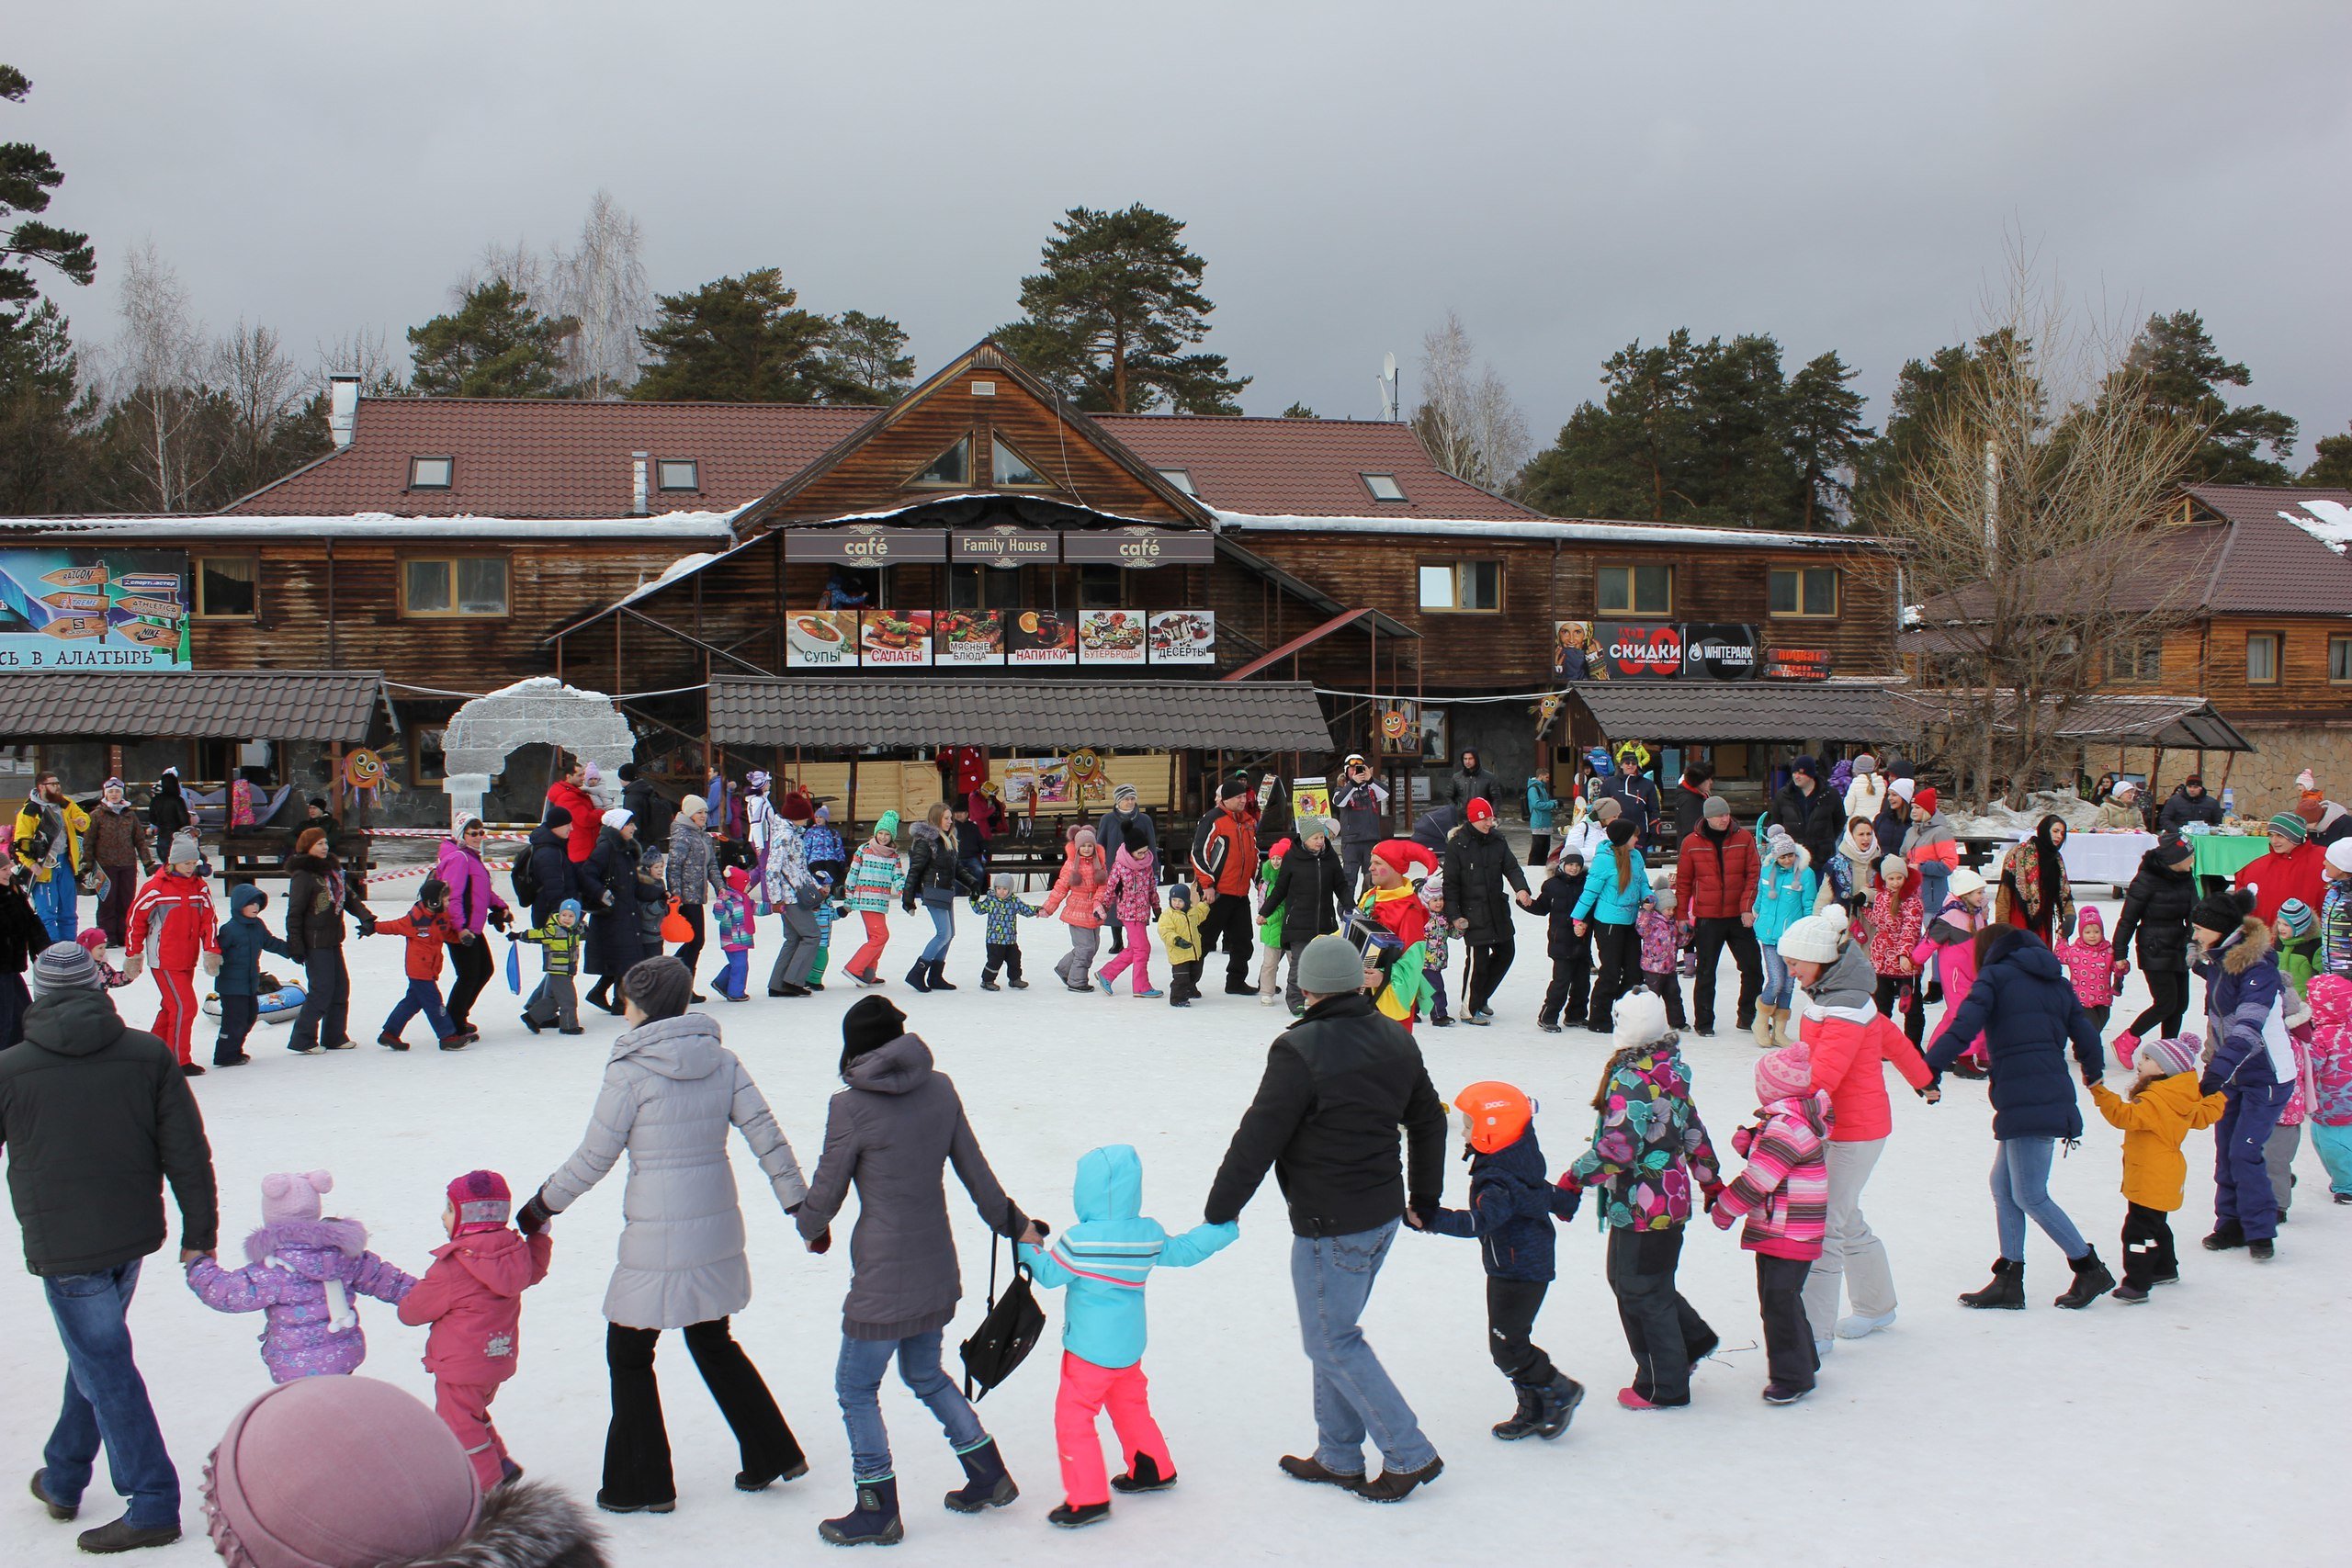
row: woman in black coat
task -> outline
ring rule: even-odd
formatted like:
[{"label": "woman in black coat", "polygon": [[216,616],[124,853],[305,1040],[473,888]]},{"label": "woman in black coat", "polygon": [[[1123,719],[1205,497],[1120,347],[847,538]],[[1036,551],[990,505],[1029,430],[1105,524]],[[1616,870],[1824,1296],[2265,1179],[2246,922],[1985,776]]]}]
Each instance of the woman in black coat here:
[{"label": "woman in black coat", "polygon": [[346,915],[357,921],[361,936],[373,935],[376,920],[364,900],[361,882],[348,876],[331,850],[325,831],[313,824],[298,833],[294,853],[288,862],[288,884],[286,914],[286,942],[290,958],[305,966],[305,998],[293,1027],[288,1048],[300,1054],[353,1048],[346,1030],[351,985],[344,955]]},{"label": "woman in black coat", "polygon": [[623,1008],[612,998],[612,991],[628,971],[649,954],[643,941],[641,908],[648,886],[638,875],[640,854],[633,815],[623,808],[604,813],[595,849],[577,868],[583,887],[580,897],[591,914],[584,969],[599,977],[585,1000],[616,1016]]},{"label": "woman in black coat", "polygon": [[193,819],[175,770],[166,768],[152,793],[148,812],[150,822],[156,835],[158,847],[167,845],[175,833],[193,829]]},{"label": "woman in black coat", "polygon": [[2193,849],[2177,832],[2167,832],[2143,856],[2139,870],[2126,890],[2111,941],[2117,970],[2124,970],[2132,936],[2138,935],[2138,963],[2149,984],[2152,1000],[2115,1043],[2118,1055],[2127,1063],[2142,1039],[2177,1036],[2188,1005],[2189,918],[2197,897]]},{"label": "woman in black coat", "polygon": [[0,860],[0,1050],[17,1044],[21,1037],[21,1019],[31,999],[24,977],[32,962],[50,942],[47,929],[33,908],[21,879],[28,874],[13,857]]},{"label": "woman in black coat", "polygon": [[1280,913],[1283,920],[1283,951],[1288,966],[1284,998],[1294,1014],[1305,1011],[1304,995],[1296,982],[1300,953],[1317,936],[1334,933],[1340,929],[1340,908],[1348,881],[1343,864],[1334,842],[1339,824],[1329,818],[1305,818],[1297,825],[1304,834],[1282,859],[1260,910],[1261,921]]}]

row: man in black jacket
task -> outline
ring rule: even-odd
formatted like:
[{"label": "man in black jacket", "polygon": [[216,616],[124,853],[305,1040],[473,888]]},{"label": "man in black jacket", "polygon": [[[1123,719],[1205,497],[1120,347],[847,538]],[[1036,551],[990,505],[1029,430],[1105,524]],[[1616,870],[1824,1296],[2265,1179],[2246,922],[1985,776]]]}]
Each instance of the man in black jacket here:
[{"label": "man in black jacket", "polygon": [[1792,762],[1790,783],[1775,795],[1772,806],[1772,820],[1806,850],[1816,871],[1826,868],[1846,827],[1842,805],[1822,783],[1819,763],[1810,756],[1800,756]]},{"label": "man in black jacket", "polygon": [[1502,787],[1495,775],[1484,769],[1478,752],[1473,749],[1464,749],[1460,755],[1459,766],[1449,779],[1446,799],[1449,804],[1465,810],[1472,799],[1485,799],[1491,805],[1498,803],[1502,796]]},{"label": "man in black jacket", "polygon": [[2156,824],[2158,832],[2177,829],[2192,823],[2219,827],[2225,818],[2220,801],[2206,792],[2200,776],[2192,774],[2177,786],[2160,809]]},{"label": "man in black jacket", "polygon": [[1620,801],[1622,814],[1635,824],[1636,847],[1653,843],[1660,825],[1662,807],[1655,781],[1642,772],[1644,752],[1630,743],[1620,750],[1615,759],[1617,771],[1601,781],[1601,795]]},{"label": "man in black jacket", "polygon": [[654,845],[667,845],[678,807],[659,789],[650,777],[641,773],[635,762],[622,764],[616,773],[623,783],[622,804],[629,810],[639,826],[639,842]]},{"label": "man in black jacket", "polygon": [[1470,954],[1469,974],[1462,1016],[1465,1023],[1486,1026],[1494,1017],[1487,1005],[1515,958],[1515,938],[1510,904],[1528,905],[1532,898],[1517,857],[1497,827],[1492,805],[1478,799],[1468,807],[1466,827],[1447,839],[1443,863],[1446,913],[1454,931],[1461,934]]},{"label": "man in black jacket", "polygon": [[1261,923],[1281,915],[1283,951],[1291,970],[1284,998],[1295,1017],[1304,1011],[1303,995],[1297,969],[1305,948],[1317,937],[1339,931],[1343,919],[1345,874],[1340,857],[1331,843],[1340,825],[1329,818],[1308,817],[1297,821],[1298,839],[1282,861],[1259,910]]},{"label": "man in black jacket", "polygon": [[123,1026],[88,953],[71,942],[51,945],[33,966],[37,995],[24,1020],[24,1042],[0,1055],[0,1142],[7,1151],[9,1186],[30,1272],[41,1278],[69,1365],[63,1405],[32,1487],[55,1521],[71,1521],[77,1513],[103,1438],[113,1481],[129,1497],[124,1517],[80,1535],[82,1550],[104,1553],[167,1544],[179,1539],[180,1485],[134,1359],[126,1317],[143,1258],[164,1247],[167,1235],[161,1189],[168,1179],[181,1214],[183,1263],[216,1249],[218,1223],[217,1190],[200,1111],[169,1047],[155,1036]]},{"label": "man in black jacket", "polygon": [[[1381,1014],[1363,988],[1373,979],[1346,939],[1325,935],[1307,945],[1298,966],[1308,1010],[1271,1046],[1263,1077],[1216,1175],[1204,1212],[1211,1224],[1233,1223],[1272,1167],[1287,1203],[1293,1233],[1292,1276],[1303,1335],[1314,1367],[1318,1446],[1311,1457],[1284,1456],[1280,1466],[1295,1479],[1339,1485],[1377,1501],[1397,1501],[1441,1472],[1442,1464],[1401,1394],[1356,1326],[1400,1219],[1423,1229],[1442,1198],[1445,1115],[1410,1032]],[[1363,1450],[1368,1433],[1383,1453],[1383,1472],[1375,1481],[1366,1478]],[[1396,1147],[1400,1125],[1408,1145],[1411,1200]]]}]

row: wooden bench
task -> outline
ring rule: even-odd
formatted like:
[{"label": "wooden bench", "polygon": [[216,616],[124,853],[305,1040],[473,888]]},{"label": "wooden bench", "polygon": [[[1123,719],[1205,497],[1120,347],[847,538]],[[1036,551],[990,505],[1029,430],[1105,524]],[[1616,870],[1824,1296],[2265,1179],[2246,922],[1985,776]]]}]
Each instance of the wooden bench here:
[{"label": "wooden bench", "polygon": [[[271,880],[289,880],[288,865],[300,829],[253,828],[224,832],[218,840],[216,870],[223,886],[229,887]],[[363,831],[339,831],[329,841],[347,874],[364,880],[373,868],[370,836]]]}]

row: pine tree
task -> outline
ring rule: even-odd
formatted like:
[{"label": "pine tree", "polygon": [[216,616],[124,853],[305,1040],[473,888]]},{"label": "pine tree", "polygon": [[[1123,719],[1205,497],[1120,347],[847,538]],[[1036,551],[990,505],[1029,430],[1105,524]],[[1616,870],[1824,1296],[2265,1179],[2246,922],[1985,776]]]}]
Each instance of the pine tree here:
[{"label": "pine tree", "polygon": [[2227,361],[2219,354],[2198,312],[2187,310],[2151,316],[2125,357],[2124,370],[2143,378],[2152,408],[2168,417],[2208,426],[2207,436],[2192,466],[2188,482],[2285,484],[2290,477],[2284,460],[2292,455],[2298,423],[2289,415],[2255,403],[2231,408],[2220,392],[2221,386],[2247,387],[2251,377],[2245,365]]},{"label": "pine tree", "polygon": [[1282,418],[1312,419],[1318,417],[1312,407],[1303,402],[1295,400],[1283,412]]},{"label": "pine tree", "polygon": [[2003,329],[1979,338],[1973,344],[1943,347],[1926,359],[1908,360],[1899,373],[1883,434],[1865,448],[1859,462],[1854,510],[1857,523],[1868,529],[1876,525],[1901,479],[1938,446],[1940,424],[1972,404],[1970,378],[1979,375],[1985,365],[2005,365],[2019,345]]},{"label": "pine tree", "polygon": [[655,321],[641,335],[652,357],[628,395],[639,400],[693,400],[732,402],[812,402],[825,400],[839,384],[838,371],[829,358],[838,325],[823,315],[797,308],[797,292],[785,284],[780,269],[770,267],[717,279],[692,291],[658,297]]},{"label": "pine tree", "polygon": [[83,510],[93,504],[87,488],[89,434],[97,414],[96,396],[82,388],[77,355],[71,341],[69,321],[52,301],[46,300],[17,315],[12,329],[0,333],[0,514],[23,515]]},{"label": "pine tree", "polygon": [[568,396],[572,391],[560,377],[565,343],[579,328],[573,318],[544,316],[532,305],[529,295],[503,276],[494,276],[468,288],[455,310],[407,332],[415,363],[413,389],[421,394],[513,398]]},{"label": "pine tree", "polygon": [[2314,460],[2301,474],[2297,482],[2305,486],[2352,489],[2352,433],[2322,437],[2316,444]]},{"label": "pine tree", "polygon": [[[0,143],[0,333],[21,329],[28,315],[26,305],[40,297],[28,263],[47,264],[77,285],[90,285],[95,276],[95,253],[86,234],[60,228],[44,220],[16,216],[47,211],[52,192],[64,179],[48,153],[25,142]],[[0,99],[21,103],[28,94],[32,84],[17,68],[0,63]]]},{"label": "pine tree", "polygon": [[822,355],[834,395],[831,400],[884,405],[896,401],[910,389],[916,367],[913,357],[906,352],[909,336],[896,321],[854,310],[843,312],[826,333]]},{"label": "pine tree", "polygon": [[1824,519],[1841,519],[1850,509],[1854,492],[1852,479],[1875,434],[1860,420],[1865,400],[1847,385],[1856,375],[1833,350],[1808,362],[1789,383],[1786,428],[1790,458],[1797,469],[1800,490],[1799,525],[1809,530]]},{"label": "pine tree", "polygon": [[1023,278],[1019,296],[1024,317],[992,334],[1015,358],[1087,412],[1147,412],[1165,401],[1179,412],[1238,413],[1238,395],[1251,378],[1232,377],[1225,355],[1181,351],[1205,339],[1213,305],[1199,288],[1205,263],[1182,243],[1183,222],[1138,204],[1117,213],[1074,207],[1054,226],[1057,236],[1042,247],[1042,271]]}]

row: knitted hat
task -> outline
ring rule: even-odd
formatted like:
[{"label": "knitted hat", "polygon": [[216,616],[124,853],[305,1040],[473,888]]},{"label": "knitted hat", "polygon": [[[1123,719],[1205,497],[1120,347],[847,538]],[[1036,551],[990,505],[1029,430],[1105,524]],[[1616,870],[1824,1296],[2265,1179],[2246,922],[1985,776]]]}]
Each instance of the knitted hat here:
[{"label": "knitted hat", "polygon": [[1494,808],[1491,803],[1483,797],[1474,797],[1465,807],[1465,819],[1472,823],[1491,822],[1495,816]]},{"label": "knitted hat", "polygon": [[2193,858],[2193,848],[2177,829],[2167,829],[2159,836],[2155,850],[2162,863],[2170,866],[2184,859]]},{"label": "knitted hat", "polygon": [[1702,819],[1728,820],[1733,813],[1729,802],[1720,795],[1709,795],[1703,801],[1702,810]]},{"label": "knitted hat", "polygon": [[702,795],[690,794],[682,798],[679,807],[680,816],[690,818],[698,813],[706,813],[708,808],[707,803]]},{"label": "knitted hat", "polygon": [[2257,888],[2250,887],[2244,890],[2222,889],[2199,901],[2192,910],[2190,918],[2192,926],[2224,934],[2237,930],[2244,919],[2254,911]]},{"label": "knitted hat", "polygon": [[743,866],[729,866],[723,874],[723,880],[729,889],[740,894],[747,893],[750,886],[749,872]]},{"label": "knitted hat", "polygon": [[1302,952],[1296,964],[1295,982],[1303,992],[1324,997],[1351,994],[1363,988],[1364,961],[1352,944],[1334,933],[1316,937]]},{"label": "knitted hat", "polygon": [[1391,839],[1381,841],[1373,848],[1372,854],[1399,874],[1408,876],[1416,867],[1425,875],[1438,870],[1437,857],[1426,847],[1414,840]]},{"label": "knitted hat", "polygon": [[1644,989],[1624,994],[1616,1003],[1613,1011],[1612,1047],[1617,1050],[1637,1049],[1671,1040],[1674,1032],[1668,1027],[1664,1002],[1656,993]]},{"label": "knitted hat", "polygon": [[2110,792],[2112,796],[2121,799],[2127,799],[2137,793],[2139,787],[2136,782],[2127,778],[2118,781]]},{"label": "knitted hat", "polygon": [[2183,787],[2194,786],[2201,789],[2203,785],[2203,781],[2200,774],[2192,773],[2185,777],[2183,781]]},{"label": "knitted hat", "polygon": [[2293,937],[2301,937],[2310,933],[2315,923],[2314,912],[2303,900],[2290,897],[2280,905],[2277,917]]},{"label": "knitted hat", "polygon": [[1899,874],[1907,875],[1909,869],[1908,862],[1900,853],[1889,853],[1882,857],[1877,869],[1882,878],[1892,879]]},{"label": "knitted hat", "polygon": [[2308,835],[2309,826],[2301,817],[2292,812],[2283,812],[2273,815],[2268,820],[2267,830],[2271,835],[2284,837],[2298,844],[2304,841]]},{"label": "knitted hat", "polygon": [[1939,809],[1939,798],[1937,791],[1931,786],[1916,788],[1911,796],[1914,807],[1928,811],[1931,816]]},{"label": "knitted hat", "polygon": [[1218,786],[1216,797],[1220,802],[1250,795],[1250,786],[1246,779],[1237,776],[1225,781]]},{"label": "knitted hat", "polygon": [[2317,787],[2314,772],[2307,767],[2297,774],[2294,781],[2301,790],[2308,792],[2315,791]]},{"label": "knitted hat", "polygon": [[996,872],[990,878],[991,891],[1001,896],[1012,892],[1014,880],[1011,874],[1003,872]]},{"label": "knitted hat", "polygon": [[1792,776],[1800,774],[1818,779],[1820,773],[1819,763],[1808,754],[1794,759],[1790,765]]},{"label": "knitted hat", "polygon": [[1915,801],[1916,794],[1919,787],[1916,779],[1905,777],[1890,778],[1887,788],[1889,793],[1907,801]]},{"label": "knitted hat", "polygon": [[811,819],[813,813],[813,805],[804,794],[797,790],[786,795],[781,805],[781,814],[787,822],[806,822]]},{"label": "knitted hat", "polygon": [[1132,783],[1120,783],[1114,786],[1113,793],[1114,802],[1138,800],[1139,796],[1136,787]]},{"label": "knitted hat", "polygon": [[680,1016],[685,1011],[692,996],[692,977],[685,965],[673,957],[661,956],[642,960],[628,969],[622,978],[622,991],[651,1021]]},{"label": "knitted hat", "polygon": [[[541,825],[549,829],[573,825],[573,816],[568,807],[550,804],[546,809]],[[320,830],[313,829],[306,831],[314,833]]]},{"label": "knitted hat", "polygon": [[1605,825],[1616,819],[1623,812],[1622,803],[1616,796],[1605,796],[1593,805],[1591,813],[1593,819]]},{"label": "knitted hat", "polygon": [[1785,830],[1775,825],[1768,832],[1764,853],[1768,859],[1775,859],[1783,855],[1803,852],[1802,848]]},{"label": "knitted hat", "polygon": [[1612,845],[1626,845],[1635,837],[1636,828],[1634,822],[1618,816],[1609,820],[1605,834]]},{"label": "knitted hat", "polygon": [[168,863],[175,864],[197,862],[202,857],[198,837],[192,832],[184,830],[175,834],[170,840],[165,859]]},{"label": "knitted hat", "polygon": [[2347,874],[2352,874],[2352,838],[2338,840],[2326,847],[2325,863],[2330,868]]},{"label": "knitted hat", "polygon": [[1777,947],[1781,958],[1826,964],[1835,963],[1838,959],[1840,948],[1838,925],[1824,916],[1817,914],[1801,918],[1788,925]]},{"label": "knitted hat", "polygon": [[881,1047],[907,1032],[905,1014],[885,997],[868,994],[847,1010],[842,1018],[843,1066]]},{"label": "knitted hat", "polygon": [[582,916],[584,912],[581,902],[575,898],[567,898],[561,902],[558,909],[559,914],[568,913],[577,918]]},{"label": "knitted hat", "polygon": [[592,761],[582,763],[584,779],[587,784],[593,785],[601,782],[603,775],[598,765]]},{"label": "knitted hat", "polygon": [[1984,879],[1964,866],[1944,880],[1944,891],[1947,896],[1955,898],[1963,898],[1972,893],[1984,892]]},{"label": "knitted hat", "polygon": [[1807,1094],[1811,1091],[1813,1069],[1809,1047],[1802,1042],[1766,1053],[1757,1060],[1754,1071],[1754,1083],[1759,1105]]},{"label": "knitted hat", "polygon": [[2141,1043],[2132,1057],[2132,1065],[2137,1069],[2167,1077],[2196,1070],[2202,1057],[2202,1043],[2194,1037],[2178,1036],[2149,1039]]},{"label": "knitted hat", "polygon": [[1851,770],[1854,774],[1864,775],[1873,773],[1876,770],[1875,759],[1870,754],[1864,753],[1853,758]]},{"label": "knitted hat", "polygon": [[634,813],[625,807],[616,807],[603,811],[601,818],[602,826],[611,828],[616,830],[633,820]]},{"label": "knitted hat", "polygon": [[315,807],[322,812],[327,812],[330,808],[330,804],[327,798],[322,795],[314,795],[308,798],[308,805]]},{"label": "knitted hat", "polygon": [[472,1464],[451,1431],[429,1407],[390,1383],[353,1375],[300,1378],[263,1393],[235,1416],[206,1466],[205,1506],[211,1540],[222,1561],[241,1568],[359,1568],[437,1555],[469,1534],[482,1511],[482,1495]]},{"label": "knitted hat", "polygon": [[447,1188],[447,1198],[458,1219],[452,1236],[505,1228],[511,1213],[511,1191],[505,1179],[497,1172],[480,1168],[452,1180]]},{"label": "knitted hat", "polygon": [[31,976],[35,993],[45,996],[56,991],[76,988],[103,989],[103,978],[91,953],[76,942],[52,942],[42,950],[33,963]]},{"label": "knitted hat", "polygon": [[320,1220],[322,1213],[321,1195],[333,1189],[333,1177],[323,1169],[306,1173],[273,1173],[263,1178],[262,1216],[265,1226]]},{"label": "knitted hat", "polygon": [[897,809],[888,809],[875,822],[874,835],[895,838],[900,826],[900,818]]}]

